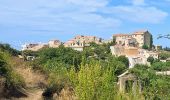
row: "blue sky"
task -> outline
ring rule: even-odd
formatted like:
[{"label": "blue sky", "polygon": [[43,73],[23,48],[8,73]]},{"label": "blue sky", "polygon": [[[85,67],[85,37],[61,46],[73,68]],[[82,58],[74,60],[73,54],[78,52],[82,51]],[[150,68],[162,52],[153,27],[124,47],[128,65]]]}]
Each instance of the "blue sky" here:
[{"label": "blue sky", "polygon": [[154,43],[159,44],[165,46],[170,46],[170,40],[166,39],[161,39],[157,40],[156,37],[160,34],[166,34],[170,33],[170,0],[0,0],[0,42],[12,44],[12,46],[19,49],[21,44],[33,42],[47,42],[52,39],[58,39],[64,42],[78,34],[87,35],[94,35],[108,39],[115,33],[130,33],[139,30],[147,29],[153,34],[154,38]]}]

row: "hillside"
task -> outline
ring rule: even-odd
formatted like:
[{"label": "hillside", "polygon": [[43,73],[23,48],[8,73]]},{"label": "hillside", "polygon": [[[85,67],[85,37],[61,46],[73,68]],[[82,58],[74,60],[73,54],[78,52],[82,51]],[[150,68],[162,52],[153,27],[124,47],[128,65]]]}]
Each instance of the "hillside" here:
[{"label": "hillside", "polygon": [[[129,69],[129,62],[127,57],[123,56],[118,57],[111,55],[109,48],[109,44],[99,45],[93,44],[81,52],[68,48],[61,46],[57,48],[46,48],[42,49],[37,52],[33,52],[27,51],[28,52],[23,52],[24,56],[32,55],[36,57],[36,59],[32,60],[19,59],[19,58],[6,51],[0,51],[0,87],[0,99],[25,100],[42,100],[44,99],[49,100],[49,99],[58,100],[107,100],[105,99],[112,100],[146,100],[144,99],[153,100],[161,100],[160,98],[167,100],[170,96],[170,89],[169,76],[163,75],[156,75],[156,72],[161,71],[165,71],[170,70],[170,62],[162,62],[157,59],[149,59],[152,60],[151,66],[138,64],[134,66],[134,68]],[[161,54],[161,58],[165,58],[170,57],[166,54]],[[124,81],[124,85],[119,81],[123,78],[128,79]],[[120,85],[124,87],[124,91],[121,91]],[[136,88],[134,88],[134,82],[136,82]]]}]

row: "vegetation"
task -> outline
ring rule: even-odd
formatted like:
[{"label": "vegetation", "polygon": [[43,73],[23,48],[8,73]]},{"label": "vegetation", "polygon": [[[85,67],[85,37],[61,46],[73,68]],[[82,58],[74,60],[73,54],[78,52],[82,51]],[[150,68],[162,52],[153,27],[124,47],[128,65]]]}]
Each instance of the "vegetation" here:
[{"label": "vegetation", "polygon": [[[170,82],[169,84],[170,78],[167,76],[159,76],[154,73],[157,71],[165,71],[170,70],[170,63],[168,62],[165,63],[151,57],[148,58],[148,61],[151,62],[151,66],[141,65],[137,65],[133,68],[129,70],[129,73],[134,74],[137,78],[142,87],[142,92],[136,91],[135,93],[130,90],[132,88],[129,81],[129,87],[128,85],[129,91],[126,93],[121,93],[117,84],[118,76],[127,71],[129,64],[128,59],[124,56],[116,57],[111,55],[109,47],[113,43],[100,45],[91,42],[90,47],[85,48],[84,52],[79,52],[72,49],[61,46],[58,48],[46,48],[39,50],[41,51],[35,52],[28,51],[22,52],[26,55],[36,56],[36,59],[34,61],[30,61],[30,64],[34,70],[39,70],[43,72],[47,77],[47,85],[42,95],[46,97],[52,97],[56,93],[58,96],[64,88],[69,87],[69,91],[71,91],[76,99],[83,100],[140,100],[138,99],[145,100],[168,100],[170,97]],[[6,78],[6,87],[9,89],[16,89],[25,87],[25,83],[23,78],[13,70],[11,60],[11,53],[2,51],[0,53],[0,75]],[[164,52],[160,55],[162,59],[168,58],[170,56],[167,56],[168,52]]]},{"label": "vegetation", "polygon": [[152,68],[153,70],[160,71],[169,71],[170,69],[170,62],[155,62],[157,63],[153,63]]},{"label": "vegetation", "polygon": [[143,45],[142,48],[145,49],[149,49],[148,45]]},{"label": "vegetation", "polygon": [[129,61],[127,57],[123,56],[119,56],[118,59],[118,61],[120,61],[125,64],[128,69],[129,66]]},{"label": "vegetation", "polygon": [[[47,96],[51,96],[55,93],[59,94],[63,88],[67,87],[71,87],[74,91],[75,97],[81,100],[103,100],[107,99],[110,100],[114,99],[123,100],[129,99],[134,100],[141,98],[152,100],[152,99],[169,98],[169,89],[167,93],[163,90],[169,88],[169,83],[166,81],[170,79],[165,76],[156,76],[155,71],[160,71],[169,70],[169,63],[162,63],[152,57],[148,57],[148,61],[152,63],[151,67],[144,65],[136,65],[135,68],[131,69],[130,72],[136,75],[141,82],[142,86],[142,95],[138,92],[135,96],[131,91],[128,95],[122,94],[118,91],[117,82],[117,76],[123,73],[128,69],[129,63],[128,59],[124,56],[117,57],[111,56],[109,48],[110,44],[98,45],[94,43],[90,43],[90,47],[88,47],[82,52],[75,51],[70,48],[65,48],[62,46],[58,48],[53,48],[43,49],[38,52],[38,59],[33,62],[39,62],[39,69],[43,70],[48,76],[48,86],[42,95]],[[158,90],[154,87],[158,87]],[[161,66],[160,68],[160,64],[162,64]],[[33,63],[36,64],[38,63]]]},{"label": "vegetation", "polygon": [[0,42],[0,50],[3,52],[7,52],[14,56],[16,56],[21,53],[17,50],[15,49],[14,49],[8,44],[1,44]]},{"label": "vegetation", "polygon": [[170,47],[166,47],[162,49],[165,51],[170,51]]},{"label": "vegetation", "polygon": [[136,65],[132,70],[131,68],[131,73],[133,73],[137,76],[138,76],[139,79],[143,88],[142,89],[143,96],[144,96],[146,100],[168,100],[170,97],[170,89],[169,91],[170,87],[170,83],[166,81],[170,80],[170,78],[167,76],[158,76],[156,75],[154,69],[153,71],[151,66],[151,68],[147,66],[143,65]]},{"label": "vegetation", "polygon": [[20,92],[18,90],[25,87],[25,83],[23,77],[21,76],[13,70],[12,65],[13,67],[11,60],[11,56],[8,52],[4,52],[0,51],[0,76],[3,76],[4,77],[6,81],[5,82],[5,88],[6,88],[8,92],[6,93],[12,96],[15,96],[15,92],[16,93]]},{"label": "vegetation", "polygon": [[162,52],[159,54],[159,58],[162,60],[167,60],[165,59],[170,58],[170,52]]},{"label": "vegetation", "polygon": [[150,44],[149,48],[152,49],[153,45],[153,36],[151,34],[150,40]]},{"label": "vegetation", "polygon": [[155,59],[152,57],[148,57],[147,60],[149,62],[152,64],[153,63]]}]

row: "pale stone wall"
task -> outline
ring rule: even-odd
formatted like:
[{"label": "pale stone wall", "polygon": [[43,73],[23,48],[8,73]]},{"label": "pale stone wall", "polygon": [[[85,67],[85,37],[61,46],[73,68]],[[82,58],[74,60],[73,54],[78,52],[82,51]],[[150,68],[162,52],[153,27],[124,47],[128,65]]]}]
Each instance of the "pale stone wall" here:
[{"label": "pale stone wall", "polygon": [[170,75],[170,71],[159,71],[161,72],[156,72],[156,75]]},{"label": "pale stone wall", "polygon": [[70,47],[73,49],[77,51],[83,51],[85,49],[82,47]]},{"label": "pale stone wall", "polygon": [[48,47],[48,45],[46,44],[37,44],[31,45],[33,44],[28,44],[27,46],[26,44],[22,50],[24,51],[24,50],[37,51],[43,48]]},{"label": "pale stone wall", "polygon": [[73,48],[75,50],[79,51],[83,51],[83,48],[86,46],[90,46],[88,45],[92,42],[94,42],[98,44],[102,44],[102,39],[100,38],[98,38],[94,36],[87,36],[79,35],[75,37],[73,38],[75,39],[72,39],[64,43],[64,46],[67,47]]},{"label": "pale stone wall", "polygon": [[150,43],[151,39],[151,34],[147,31],[138,31],[140,32],[136,32],[132,34],[117,34],[113,35],[113,38],[116,38],[116,44],[120,45],[125,44],[127,45],[127,40],[129,40],[132,39],[130,40],[135,39],[136,40],[138,47],[142,47],[143,45],[147,45],[149,48],[151,44],[150,45],[151,41]]},{"label": "pale stone wall", "polygon": [[49,47],[54,48],[56,48],[60,46],[61,44],[62,43],[58,40],[52,40],[48,42]]},{"label": "pale stone wall", "polygon": [[138,46],[141,47],[144,45],[144,35],[142,34],[135,34],[134,33],[133,38],[135,38],[138,43]]},{"label": "pale stone wall", "polygon": [[124,50],[125,52],[125,48],[121,46],[116,46],[118,47],[114,46],[112,46],[110,47],[112,55],[118,56],[125,55]]}]

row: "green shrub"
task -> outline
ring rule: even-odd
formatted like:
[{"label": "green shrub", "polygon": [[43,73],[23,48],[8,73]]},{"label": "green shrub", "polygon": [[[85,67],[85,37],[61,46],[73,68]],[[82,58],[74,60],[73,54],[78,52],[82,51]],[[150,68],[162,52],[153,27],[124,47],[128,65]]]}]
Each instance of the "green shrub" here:
[{"label": "green shrub", "polygon": [[114,95],[115,95],[115,91],[113,91],[115,87],[116,78],[114,74],[114,69],[108,66],[105,68],[103,67],[105,66],[101,66],[100,62],[92,61],[91,62],[90,64],[82,65],[81,66],[79,72],[75,73],[73,68],[70,72],[70,75],[71,81],[74,87],[76,96],[81,100],[98,100],[113,99]]}]

